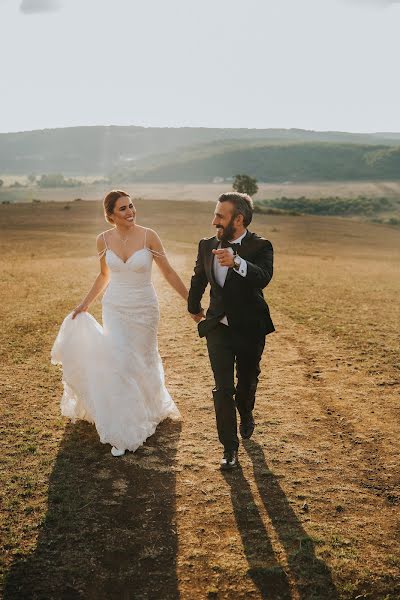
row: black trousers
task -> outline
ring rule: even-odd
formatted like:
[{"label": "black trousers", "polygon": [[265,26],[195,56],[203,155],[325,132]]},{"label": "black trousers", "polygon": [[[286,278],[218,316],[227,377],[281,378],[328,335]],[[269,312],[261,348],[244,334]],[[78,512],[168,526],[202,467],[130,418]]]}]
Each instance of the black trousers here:
[{"label": "black trousers", "polygon": [[[219,323],[215,328],[207,333],[207,344],[210,361],[215,381],[215,387],[213,393],[217,427],[219,440],[226,450],[237,450],[239,443],[237,432],[237,424],[236,407],[242,420],[249,418],[254,407],[256,391],[260,372],[259,364],[265,345],[265,336],[254,340],[237,336],[231,328]],[[235,361],[237,382],[235,387],[234,376]]]}]

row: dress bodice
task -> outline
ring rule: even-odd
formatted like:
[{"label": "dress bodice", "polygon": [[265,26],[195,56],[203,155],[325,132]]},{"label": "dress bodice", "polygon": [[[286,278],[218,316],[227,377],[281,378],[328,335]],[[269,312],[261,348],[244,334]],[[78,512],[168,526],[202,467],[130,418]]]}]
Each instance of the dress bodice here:
[{"label": "dress bodice", "polygon": [[[151,280],[151,276],[153,256],[162,257],[166,253],[149,248],[146,242],[147,229],[145,229],[144,244],[142,248],[132,253],[125,262],[108,245],[103,232],[104,248],[98,255],[105,256],[105,260],[110,272],[110,279],[102,301],[103,306],[108,305],[123,307],[125,313],[128,309],[136,311],[136,315],[143,308],[144,313],[148,318],[151,313],[148,308],[151,304],[158,314],[158,306],[157,297]],[[155,318],[153,314],[151,318]]]},{"label": "dress bodice", "polygon": [[157,305],[157,300],[154,288],[151,279],[151,271],[153,256],[149,249],[143,248],[133,253],[125,263],[115,252],[108,248],[105,255],[107,265],[110,271],[110,280],[102,300],[103,308],[106,304],[109,305],[123,307],[126,317],[128,308],[138,311],[141,306],[147,316],[151,314],[145,307],[151,304]]},{"label": "dress bodice", "polygon": [[132,253],[125,263],[113,250],[106,248],[106,263],[110,270],[110,284],[124,284],[135,287],[151,283],[151,272],[153,256],[150,250],[146,247]]}]

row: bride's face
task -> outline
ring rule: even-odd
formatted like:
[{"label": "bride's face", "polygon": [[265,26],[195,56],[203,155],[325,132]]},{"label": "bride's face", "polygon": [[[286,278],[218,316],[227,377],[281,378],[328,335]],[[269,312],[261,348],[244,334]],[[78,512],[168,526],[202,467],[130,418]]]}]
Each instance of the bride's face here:
[{"label": "bride's face", "polygon": [[120,197],[116,202],[112,215],[113,223],[117,225],[126,227],[135,224],[136,214],[136,210],[130,198],[128,197]]}]

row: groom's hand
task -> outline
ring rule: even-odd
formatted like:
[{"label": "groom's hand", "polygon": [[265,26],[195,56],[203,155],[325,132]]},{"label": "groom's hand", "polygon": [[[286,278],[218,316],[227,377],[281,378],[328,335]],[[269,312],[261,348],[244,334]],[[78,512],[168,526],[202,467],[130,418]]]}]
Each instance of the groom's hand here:
[{"label": "groom's hand", "polygon": [[232,248],[220,248],[222,249],[212,250],[213,254],[217,257],[220,266],[223,266],[231,268],[234,266],[234,256]]},{"label": "groom's hand", "polygon": [[204,309],[200,309],[202,310],[197,314],[194,314],[190,313],[190,315],[195,322],[198,323],[203,319],[205,318]]}]

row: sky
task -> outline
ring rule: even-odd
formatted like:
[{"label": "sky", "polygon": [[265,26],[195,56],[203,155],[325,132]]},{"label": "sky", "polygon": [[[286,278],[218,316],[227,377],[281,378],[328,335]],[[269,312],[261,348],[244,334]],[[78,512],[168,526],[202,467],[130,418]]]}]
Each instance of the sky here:
[{"label": "sky", "polygon": [[400,80],[398,73],[400,50],[400,0],[0,0],[0,132],[86,125],[198,126],[207,127],[292,128],[369,132],[376,131],[400,131]]}]

